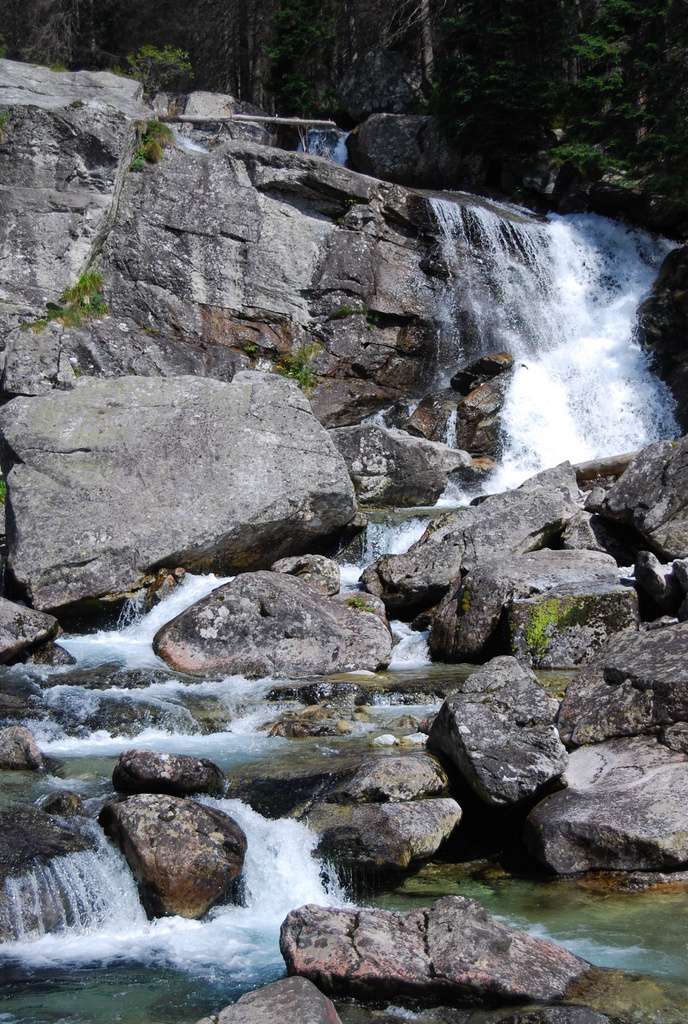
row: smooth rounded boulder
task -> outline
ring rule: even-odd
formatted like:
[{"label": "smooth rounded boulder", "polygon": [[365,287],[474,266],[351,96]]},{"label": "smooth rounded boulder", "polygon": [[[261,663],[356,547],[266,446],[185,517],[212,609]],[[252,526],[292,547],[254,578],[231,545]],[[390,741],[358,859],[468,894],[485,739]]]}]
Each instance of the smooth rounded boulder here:
[{"label": "smooth rounded boulder", "polygon": [[177,915],[187,918],[201,918],[213,905],[230,897],[232,885],[241,872],[247,845],[245,833],[233,819],[219,810],[189,800],[155,794],[140,794],[119,802],[111,801],[103,807],[98,820],[108,836],[115,841],[124,854],[138,884],[143,906],[150,917]]},{"label": "smooth rounded boulder", "polygon": [[571,987],[585,978],[591,968],[588,962],[551,942],[537,939],[499,923],[472,899],[449,895],[429,907],[398,914],[381,910],[346,910],[307,905],[291,912],[281,926],[280,948],[289,973],[306,977],[327,994],[366,999],[408,997],[440,1003],[490,1004],[535,1001],[545,1003],[560,1001]]},{"label": "smooth rounded boulder", "polygon": [[342,1024],[333,1004],[318,988],[303,977],[284,978],[256,990],[245,993],[235,1004],[225,1007],[216,1017],[203,1019],[197,1024]]},{"label": "smooth rounded boulder", "polygon": [[381,603],[365,595],[343,594],[327,597],[296,577],[270,572],[245,573],[218,589],[182,613],[158,631],[153,642],[155,652],[171,667],[193,674],[238,673],[251,677],[278,676],[305,677],[357,670],[375,670],[386,666],[392,658],[392,640]]},{"label": "smooth rounded boulder", "polygon": [[346,465],[295,383],[274,374],[241,372],[229,383],[186,376],[168,379],[129,376],[114,380],[79,380],[76,387],[35,398],[17,398],[0,409],[0,432],[7,456],[9,569],[35,608],[52,609],[126,591],[141,583],[142,576],[163,564],[226,574],[269,565],[277,558],[310,549],[341,529],[357,510]]},{"label": "smooth rounded boulder", "polygon": [[182,796],[204,793],[214,796],[224,796],[228,781],[223,771],[209,759],[130,748],[122,752],[113,771],[113,787],[120,792],[131,794],[140,793],[155,793]]}]

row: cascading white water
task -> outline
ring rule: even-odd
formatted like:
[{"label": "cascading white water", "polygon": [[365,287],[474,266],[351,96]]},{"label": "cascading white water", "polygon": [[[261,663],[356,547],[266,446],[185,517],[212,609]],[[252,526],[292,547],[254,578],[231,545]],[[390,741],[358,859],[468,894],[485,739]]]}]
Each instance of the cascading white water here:
[{"label": "cascading white water", "polygon": [[306,134],[305,143],[300,143],[297,150],[322,157],[342,166],[347,166],[348,154],[346,143],[349,132],[336,128],[325,129],[309,128]]},{"label": "cascading white water", "polygon": [[651,373],[648,359],[633,339],[636,309],[651,287],[660,262],[671,247],[671,242],[592,214],[549,217],[545,222],[518,210],[496,204],[476,204],[436,198],[430,201],[442,234],[443,250],[451,276],[442,315],[443,337],[440,359],[440,385],[445,386],[457,366],[487,352],[508,351],[515,357],[515,368],[502,413],[504,441],[501,469],[488,486],[493,491],[517,485],[529,475],[567,459],[574,462],[635,450],[661,437],[677,437],[671,394]]}]

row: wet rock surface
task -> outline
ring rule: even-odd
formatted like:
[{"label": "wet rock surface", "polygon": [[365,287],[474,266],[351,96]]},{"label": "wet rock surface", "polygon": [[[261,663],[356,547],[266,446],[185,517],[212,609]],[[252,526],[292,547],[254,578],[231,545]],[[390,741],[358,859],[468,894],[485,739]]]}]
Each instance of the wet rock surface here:
[{"label": "wet rock surface", "polygon": [[524,829],[525,841],[536,858],[549,869],[559,874],[596,870],[675,870],[688,864],[688,816],[684,799],[688,781],[688,756],[667,749],[652,738],[631,738],[580,748],[571,755],[567,772],[568,788],[547,798],[530,813]]},{"label": "wet rock surface", "polygon": [[171,666],[194,674],[212,672],[242,673],[251,677],[274,675],[301,677],[362,669],[371,670],[387,665],[391,658],[391,638],[382,608],[360,596],[343,594],[328,598],[294,577],[262,572],[245,574],[215,591],[162,628],[154,638],[154,650]]},{"label": "wet rock surface", "polygon": [[534,799],[544,791],[561,785],[568,759],[553,722],[550,701],[533,672],[510,657],[497,657],[470,675],[459,690],[447,698],[433,724],[428,739],[429,747],[442,755],[455,766],[463,780],[488,804],[494,806],[510,806]]},{"label": "wet rock surface", "polygon": [[217,809],[171,796],[143,794],[129,797],[124,802],[107,802],[99,816],[99,821],[108,836],[114,839],[124,854],[138,884],[143,905],[150,917],[177,915],[188,918],[200,918],[214,905],[230,897],[233,883],[242,870],[246,846],[246,836],[233,819]]},{"label": "wet rock surface", "polygon": [[308,977],[325,993],[370,998],[409,996],[436,1001],[521,1002],[530,1000],[550,1003],[561,999],[569,988],[587,975],[590,965],[564,949],[501,925],[472,900],[461,897],[445,897],[429,908],[400,914],[383,911],[353,911],[307,906],[289,914],[282,926],[280,945],[289,973]]},{"label": "wet rock surface", "polygon": [[227,778],[220,768],[208,759],[194,757],[190,755],[170,754],[133,748],[121,752],[113,773],[113,785],[116,790],[127,794],[142,793],[152,793],[167,794],[181,797],[205,792],[212,796],[223,796],[227,786]]},{"label": "wet rock surface", "polygon": [[246,993],[234,1004],[225,1008],[215,1018],[205,1018],[197,1024],[342,1024],[333,1004],[318,988],[305,978],[294,977],[282,979],[255,991]]},{"label": "wet rock surface", "polygon": [[45,759],[32,734],[25,726],[12,726],[5,729],[0,730],[0,768],[15,770],[27,770],[34,771],[45,767]]}]

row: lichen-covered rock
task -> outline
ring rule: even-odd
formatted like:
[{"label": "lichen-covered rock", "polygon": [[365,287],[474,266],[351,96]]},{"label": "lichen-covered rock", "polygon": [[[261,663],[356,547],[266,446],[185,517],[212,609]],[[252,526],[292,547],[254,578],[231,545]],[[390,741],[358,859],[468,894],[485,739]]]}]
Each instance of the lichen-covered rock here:
[{"label": "lichen-covered rock", "polygon": [[355,487],[359,504],[381,507],[386,505],[403,506],[433,505],[446,488],[450,475],[463,469],[470,469],[472,461],[468,453],[410,435],[403,430],[383,428],[375,424],[363,424],[359,426],[336,429],[329,434],[346,462]]},{"label": "lichen-covered rock", "polygon": [[550,667],[572,667],[602,644],[609,633],[638,625],[637,599],[634,589],[619,587],[617,565],[610,556],[600,552],[543,549],[511,557],[489,558],[451,587],[433,615],[429,642],[432,656],[438,660],[479,662],[496,654],[514,654],[529,664]]},{"label": "lichen-covered rock", "polygon": [[327,597],[296,577],[269,572],[245,573],[214,591],[160,629],[154,639],[154,650],[172,667],[194,674],[215,673],[241,673],[250,677],[269,676],[303,677],[364,669],[373,671],[388,664],[391,659],[392,643],[382,604],[363,595],[343,594]]},{"label": "lichen-covered rock", "polygon": [[339,593],[340,587],[340,572],[339,565],[333,560],[321,555],[313,555],[307,554],[277,560],[270,567],[271,571],[288,575],[292,575],[307,583],[315,589],[329,596]]},{"label": "lichen-covered rock", "polygon": [[247,843],[243,831],[232,818],[217,809],[172,796],[142,794],[128,797],[124,802],[108,802],[102,810],[98,818],[107,835],[115,841],[124,854],[137,881],[144,906],[150,917],[177,915],[187,918],[199,918],[213,906],[230,895],[233,882],[241,872]]},{"label": "lichen-covered rock", "polygon": [[0,663],[10,662],[22,654],[34,651],[61,634],[62,631],[57,620],[51,615],[16,604],[4,598],[0,598]]},{"label": "lichen-covered rock", "polygon": [[121,753],[113,771],[113,785],[116,790],[125,793],[156,793],[183,797],[203,792],[213,796],[223,796],[227,786],[227,777],[219,767],[206,758],[198,758],[190,755],[170,754],[134,748],[129,748]]},{"label": "lichen-covered rock", "polygon": [[10,570],[35,607],[52,608],[127,590],[146,572],[163,564],[223,573],[270,564],[276,556],[297,553],[339,530],[355,513],[355,500],[345,464],[295,384],[272,374],[239,374],[231,384],[188,377],[167,380],[131,377],[113,381],[81,381],[76,389],[32,399],[15,399],[0,410],[4,470],[10,495],[8,536]]},{"label": "lichen-covered rock", "polygon": [[424,754],[379,758],[365,763],[347,780],[334,788],[327,797],[328,802],[349,804],[353,803],[420,800],[438,796],[449,786],[447,776],[435,758]]},{"label": "lichen-covered rock", "polygon": [[449,895],[428,908],[399,913],[377,910],[339,910],[308,905],[291,912],[282,924],[280,946],[289,973],[307,977],[326,993],[357,998],[395,998],[405,996],[440,1003],[500,1004],[533,1001],[544,1003],[560,1001],[575,983],[583,980],[591,969],[587,962],[555,944],[526,935],[497,922],[475,900]]},{"label": "lichen-covered rock", "polygon": [[197,1024],[342,1024],[332,1002],[304,977],[284,978],[256,990],[245,993],[233,1004],[224,1008],[216,1017],[203,1019]]},{"label": "lichen-covered rock", "polygon": [[454,764],[462,778],[484,802],[492,806],[503,807],[521,804],[561,785],[568,759],[553,722],[549,698],[532,671],[510,657],[496,657],[470,675],[456,692],[447,698],[434,721],[428,737],[428,747],[441,754]]},{"label": "lichen-covered rock", "polygon": [[680,623],[653,631],[625,632],[610,640],[570,683],[560,709],[558,720],[560,732],[565,743],[577,746],[601,742],[616,737],[654,733],[661,727],[688,720],[688,623]]},{"label": "lichen-covered rock", "polygon": [[442,798],[353,804],[317,803],[310,807],[305,819],[310,829],[319,835],[318,851],[320,855],[339,864],[377,870],[404,870],[412,863],[428,859],[436,853],[444,840],[448,838],[461,818],[461,809],[454,799]]},{"label": "lichen-covered rock", "polygon": [[25,726],[16,725],[0,730],[0,768],[15,770],[38,770],[45,767],[45,759],[32,734]]},{"label": "lichen-covered rock", "polygon": [[367,590],[383,599],[387,607],[393,609],[421,610],[437,603],[453,583],[487,560],[522,554],[542,547],[560,533],[566,523],[577,511],[578,487],[570,464],[565,464],[532,477],[516,490],[490,496],[478,505],[449,514],[442,525],[434,525],[404,555],[384,555],[366,569],[361,578]]},{"label": "lichen-covered rock", "polygon": [[633,870],[658,871],[684,868],[688,863],[688,809],[685,798],[688,781],[688,757],[657,743],[656,739],[644,737],[618,740],[580,748],[571,755],[567,775],[569,785],[566,790],[549,796],[530,813],[524,828],[524,839],[533,855],[546,867],[560,875],[592,870]]}]

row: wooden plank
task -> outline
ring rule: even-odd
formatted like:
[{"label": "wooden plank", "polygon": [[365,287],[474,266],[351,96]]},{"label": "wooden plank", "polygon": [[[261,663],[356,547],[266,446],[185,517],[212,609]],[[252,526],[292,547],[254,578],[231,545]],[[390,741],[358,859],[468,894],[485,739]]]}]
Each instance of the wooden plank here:
[{"label": "wooden plank", "polygon": [[598,477],[617,476],[621,475],[638,453],[638,450],[633,452],[614,456],[603,457],[587,462],[573,465],[578,483],[593,480]]},{"label": "wooden plank", "polygon": [[230,123],[234,122],[245,123],[267,123],[303,127],[336,128],[336,122],[329,120],[322,120],[259,115],[252,115],[238,114],[226,116],[211,116],[181,115],[169,115],[160,119],[169,122],[208,123]]}]

